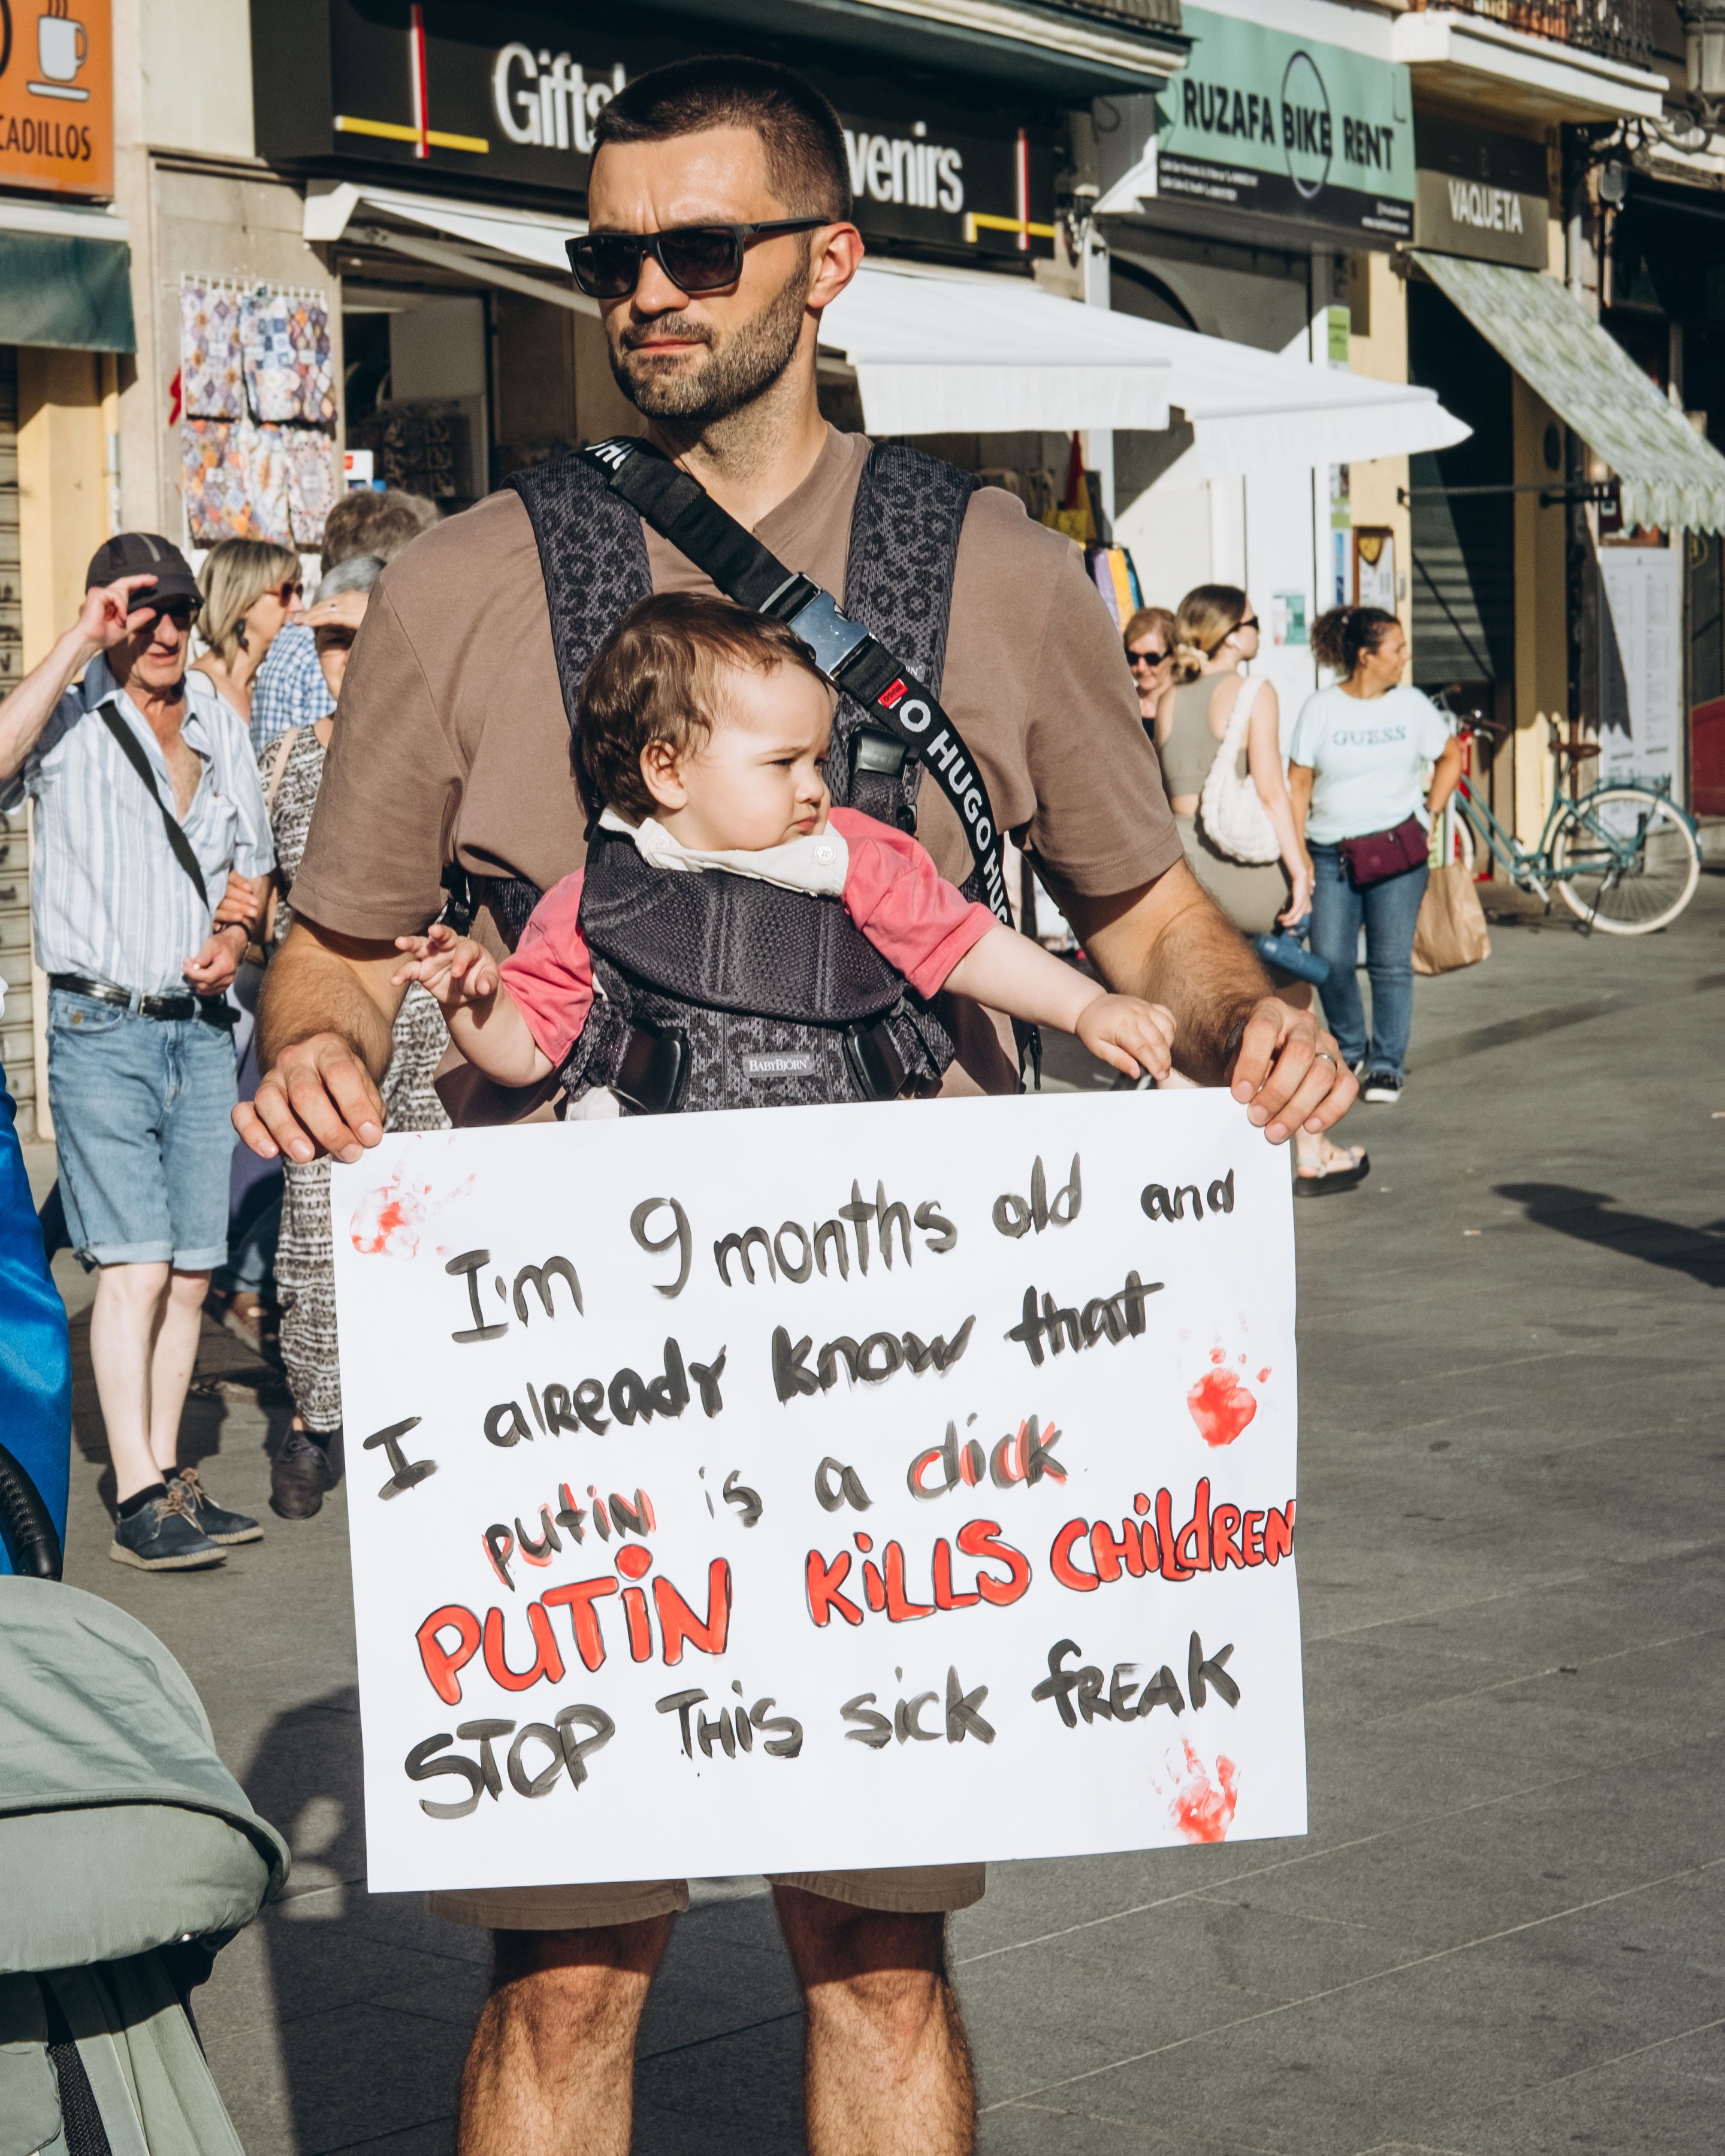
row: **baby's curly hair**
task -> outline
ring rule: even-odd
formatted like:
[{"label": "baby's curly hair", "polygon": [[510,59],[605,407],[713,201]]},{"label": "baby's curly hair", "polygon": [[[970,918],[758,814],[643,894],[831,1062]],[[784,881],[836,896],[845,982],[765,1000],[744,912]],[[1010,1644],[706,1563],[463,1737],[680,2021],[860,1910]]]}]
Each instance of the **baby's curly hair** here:
[{"label": "baby's curly hair", "polygon": [[808,649],[787,624],[719,598],[689,593],[653,595],[632,607],[596,653],[583,682],[578,726],[572,742],[572,766],[591,824],[608,805],[634,824],[652,816],[655,805],[641,775],[641,756],[649,742],[664,741],[685,755],[701,745],[724,716],[719,677],[726,668],[768,674],[784,664],[798,665],[827,686]]}]

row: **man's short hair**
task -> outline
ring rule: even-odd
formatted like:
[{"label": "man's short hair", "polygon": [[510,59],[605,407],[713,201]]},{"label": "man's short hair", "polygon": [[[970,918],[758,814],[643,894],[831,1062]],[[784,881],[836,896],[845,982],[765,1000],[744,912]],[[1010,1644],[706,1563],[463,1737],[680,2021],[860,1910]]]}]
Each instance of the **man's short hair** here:
[{"label": "man's short hair", "polygon": [[730,55],[685,59],[650,70],[631,81],[602,108],[594,128],[594,155],[608,143],[655,142],[724,127],[744,128],[756,133],[762,143],[769,185],[788,213],[845,222],[853,214],[850,166],[842,124],[830,102],[801,74],[779,64]]},{"label": "man's short hair", "polygon": [[667,593],[644,599],[629,609],[597,652],[583,681],[579,725],[572,746],[572,765],[590,820],[608,806],[635,824],[653,815],[656,805],[641,776],[641,755],[650,742],[666,742],[681,756],[699,749],[723,715],[719,675],[726,668],[768,674],[787,662],[803,668],[826,685],[807,648],[785,623],[743,609],[731,601],[701,594]]},{"label": "man's short hair", "polygon": [[373,554],[390,561],[418,536],[439,522],[440,513],[434,502],[419,495],[394,489],[382,492],[362,488],[347,493],[328,511],[320,558],[324,575],[340,562],[362,554]]}]

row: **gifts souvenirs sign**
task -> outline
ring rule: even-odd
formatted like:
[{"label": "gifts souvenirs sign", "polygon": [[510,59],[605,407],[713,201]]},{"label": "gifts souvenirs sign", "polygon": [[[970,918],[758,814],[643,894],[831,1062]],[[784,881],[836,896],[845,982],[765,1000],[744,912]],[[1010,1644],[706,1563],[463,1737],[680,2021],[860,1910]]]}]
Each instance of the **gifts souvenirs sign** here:
[{"label": "gifts souvenirs sign", "polygon": [[397,1891],[1021,1858],[1303,1832],[1306,1801],[1295,1537],[1296,1402],[1292,1234],[1286,1165],[1225,1094],[1184,1092],[806,1108],[397,1137],[331,1178],[372,1889]]}]

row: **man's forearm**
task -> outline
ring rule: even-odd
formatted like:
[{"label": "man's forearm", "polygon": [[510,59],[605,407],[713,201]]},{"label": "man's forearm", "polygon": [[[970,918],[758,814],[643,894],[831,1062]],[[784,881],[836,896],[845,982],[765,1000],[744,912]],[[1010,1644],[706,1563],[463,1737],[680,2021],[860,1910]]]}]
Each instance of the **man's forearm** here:
[{"label": "man's forearm", "polygon": [[1086,953],[1109,988],[1168,1005],[1176,1017],[1173,1060],[1178,1069],[1204,1085],[1227,1081],[1247,1019],[1258,1001],[1273,993],[1271,983],[1239,932],[1220,911],[1183,861],[1140,891],[1100,900],[1054,894],[1081,937]]},{"label": "man's forearm", "polygon": [[97,649],[74,628],[59,639],[49,653],[0,705],[0,784],[10,781],[22,767],[73,676]]},{"label": "man's forearm", "polygon": [[271,1070],[284,1050],[321,1034],[333,1033],[346,1040],[375,1080],[381,1081],[390,1059],[393,1018],[401,993],[388,987],[388,971],[400,962],[392,947],[381,953],[375,946],[352,942],[296,921],[267,968],[258,1023],[259,1066]]}]

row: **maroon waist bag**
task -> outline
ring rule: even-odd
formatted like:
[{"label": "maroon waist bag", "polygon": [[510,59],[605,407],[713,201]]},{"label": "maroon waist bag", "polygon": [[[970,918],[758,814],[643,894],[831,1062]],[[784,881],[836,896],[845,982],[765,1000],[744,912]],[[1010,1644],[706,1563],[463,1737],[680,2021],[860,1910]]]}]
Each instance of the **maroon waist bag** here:
[{"label": "maroon waist bag", "polygon": [[1416,815],[1409,815],[1404,822],[1392,829],[1344,839],[1339,848],[1355,888],[1363,889],[1428,864],[1430,836]]}]

